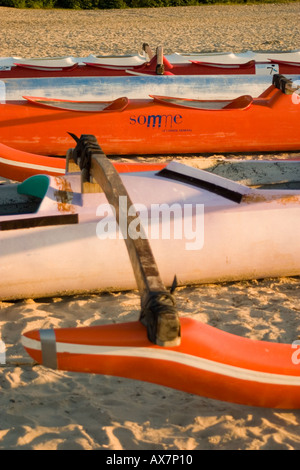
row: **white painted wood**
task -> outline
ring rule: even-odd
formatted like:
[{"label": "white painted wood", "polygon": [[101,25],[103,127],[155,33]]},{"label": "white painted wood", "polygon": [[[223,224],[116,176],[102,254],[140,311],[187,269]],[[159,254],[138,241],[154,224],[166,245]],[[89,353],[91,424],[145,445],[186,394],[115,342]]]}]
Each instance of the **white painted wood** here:
[{"label": "white painted wood", "polygon": [[[241,179],[253,183],[255,188],[245,187],[236,179],[237,183],[228,182],[229,187],[241,188],[243,196],[240,204],[206,190],[157,176],[153,173],[122,175],[122,179],[134,204],[140,204],[142,220],[147,229],[150,242],[163,282],[170,286],[176,273],[179,284],[214,282],[300,274],[300,192],[298,162],[280,162],[281,166],[270,173],[277,183],[285,180],[283,165],[287,168],[286,175],[291,174],[296,189],[258,189],[258,185],[272,182],[272,177],[263,178],[264,171],[260,160],[259,178],[253,162],[248,177],[244,166]],[[0,226],[2,221],[62,214],[79,214],[79,224],[0,231],[0,299],[47,296],[104,290],[132,289],[137,288],[124,241],[119,237],[112,212],[105,213],[107,201],[103,193],[80,194],[80,176],[75,174],[64,177],[49,178],[49,188],[37,212],[33,214],[0,216]],[[165,239],[163,235],[154,240],[151,234],[157,235],[158,223],[153,221],[150,232],[146,222],[152,208],[164,203],[177,210],[175,219],[170,224],[171,237]],[[97,233],[101,227],[101,220],[109,230],[109,237],[98,238]],[[163,211],[164,220],[159,229],[168,229],[168,206]],[[219,164],[214,171],[224,177],[225,167]],[[184,211],[185,204],[192,205],[193,211],[189,214]],[[208,178],[218,184],[220,177],[209,174]],[[178,215],[186,215],[177,226]],[[201,178],[203,171],[191,170]],[[0,201],[2,192],[6,186],[0,186]],[[172,230],[177,227],[176,238]],[[183,235],[178,238],[181,228]],[[270,172],[270,162],[266,168]]]}]

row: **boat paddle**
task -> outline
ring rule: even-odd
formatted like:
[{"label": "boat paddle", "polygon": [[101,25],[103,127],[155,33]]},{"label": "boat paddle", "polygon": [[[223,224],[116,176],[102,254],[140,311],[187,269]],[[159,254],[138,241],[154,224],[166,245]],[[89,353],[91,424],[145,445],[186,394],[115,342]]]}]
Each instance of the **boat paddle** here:
[{"label": "boat paddle", "polygon": [[[181,340],[181,333],[180,322],[173,295],[176,285],[176,278],[175,276],[171,292],[167,291],[161,279],[156,262],[139,216],[137,214],[129,215],[128,209],[131,208],[130,214],[134,206],[118,173],[111,162],[103,152],[94,135],[83,135],[79,138],[70,133],[75,140],[77,144],[72,153],[72,157],[80,168],[84,187],[84,183],[89,183],[93,178],[104,192],[109,203],[115,210],[117,222],[124,238],[141,298],[141,308],[140,321],[147,329],[148,338],[151,342],[160,346],[170,347],[179,345]],[[140,229],[140,238],[134,239],[129,236],[128,229],[132,220],[138,221]],[[127,204],[120,204],[120,197],[125,200]],[[127,220],[126,224],[120,223],[120,219]]]}]

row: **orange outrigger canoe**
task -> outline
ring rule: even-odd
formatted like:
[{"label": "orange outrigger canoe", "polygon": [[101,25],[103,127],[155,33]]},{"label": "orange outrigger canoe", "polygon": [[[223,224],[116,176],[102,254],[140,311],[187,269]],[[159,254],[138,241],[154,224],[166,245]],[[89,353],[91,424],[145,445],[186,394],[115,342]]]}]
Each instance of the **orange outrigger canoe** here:
[{"label": "orange outrigger canoe", "polygon": [[27,97],[25,100],[0,104],[0,142],[20,150],[48,155],[64,155],[74,143],[68,132],[79,135],[83,133],[95,135],[106,155],[183,154],[269,151],[291,151],[300,149],[300,135],[298,127],[300,116],[299,95],[290,92],[292,82],[279,75],[274,75],[272,85],[256,99],[246,94],[233,100],[222,100],[208,101],[155,96],[145,100],[121,98],[110,102],[85,102],[58,100],[47,98]]},{"label": "orange outrigger canoe", "polygon": [[181,345],[174,347],[162,347],[152,344],[147,338],[146,328],[139,322],[103,325],[90,327],[48,330],[35,330],[24,333],[22,339],[23,345],[30,356],[39,363],[51,368],[74,372],[94,373],[128,378],[150,382],[187,392],[219,400],[254,406],[291,409],[300,408],[300,348],[294,350],[292,345],[246,339],[223,331],[190,318],[181,318]]}]

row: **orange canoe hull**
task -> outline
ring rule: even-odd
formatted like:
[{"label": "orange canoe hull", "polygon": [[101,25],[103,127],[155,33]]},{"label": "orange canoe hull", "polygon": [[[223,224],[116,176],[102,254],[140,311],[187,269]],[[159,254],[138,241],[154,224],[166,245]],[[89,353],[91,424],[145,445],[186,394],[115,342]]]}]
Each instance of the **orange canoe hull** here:
[{"label": "orange canoe hull", "polygon": [[[56,109],[25,101],[0,103],[0,142],[20,150],[47,155],[65,155],[67,151],[74,143],[68,132],[76,134],[92,134],[96,136],[105,154],[110,155],[188,154],[269,151],[291,151],[300,149],[300,135],[298,128],[300,113],[300,105],[294,102],[292,95],[286,95],[272,85],[264,94],[245,105],[245,97],[235,100],[232,106],[225,109],[196,109],[190,106],[189,100],[185,100],[180,106],[170,104],[159,97],[146,100],[131,100],[119,110],[113,108],[103,112],[87,112]],[[203,102],[206,107],[211,103]]]},{"label": "orange canoe hull", "polygon": [[[56,368],[67,371],[110,375],[151,382],[187,392],[219,400],[254,406],[282,408],[300,408],[300,369],[297,358],[300,354],[289,345],[250,340],[222,331],[189,318],[181,318],[182,336],[181,346],[165,348],[154,345],[148,341],[146,329],[138,322],[81,328],[54,329],[56,353]],[[23,334],[23,345],[31,357],[39,363],[43,364],[40,337],[40,331],[36,330]]]}]

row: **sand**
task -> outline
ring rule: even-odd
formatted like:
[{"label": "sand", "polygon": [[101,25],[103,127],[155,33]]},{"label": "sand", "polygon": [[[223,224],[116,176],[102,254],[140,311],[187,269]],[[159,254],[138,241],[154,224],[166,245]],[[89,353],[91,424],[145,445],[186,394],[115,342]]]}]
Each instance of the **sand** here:
[{"label": "sand", "polygon": [[25,56],[86,55],[90,54],[130,53],[140,50],[143,42],[147,42],[154,48],[162,44],[166,53],[177,51],[241,51],[249,49],[262,50],[289,50],[298,48],[300,28],[299,21],[300,3],[293,4],[220,6],[185,7],[150,9],[81,11],[54,10],[50,11],[34,10],[30,11],[1,8],[0,27],[0,56],[20,55]]},{"label": "sand", "polygon": [[[98,450],[174,450],[300,450],[300,411],[263,409],[221,402],[150,384],[113,377],[78,374],[53,371],[34,365],[24,351],[20,339],[22,333],[34,328],[82,326],[136,320],[139,314],[139,297],[137,292],[33,300],[29,299],[16,302],[0,302],[0,337],[6,346],[6,364],[0,371],[0,449],[36,450],[73,449]],[[140,51],[142,42],[147,41],[153,47],[163,44],[165,52],[192,51],[288,50],[299,48],[299,23],[300,3],[295,4],[186,7],[119,11],[29,11],[0,8],[0,56],[44,56],[125,53]],[[292,342],[300,336],[300,280],[296,277],[178,288],[176,295],[179,310],[183,316],[190,316],[223,330],[250,338],[281,342]]]}]

